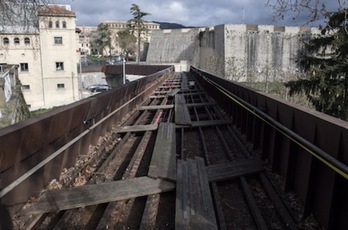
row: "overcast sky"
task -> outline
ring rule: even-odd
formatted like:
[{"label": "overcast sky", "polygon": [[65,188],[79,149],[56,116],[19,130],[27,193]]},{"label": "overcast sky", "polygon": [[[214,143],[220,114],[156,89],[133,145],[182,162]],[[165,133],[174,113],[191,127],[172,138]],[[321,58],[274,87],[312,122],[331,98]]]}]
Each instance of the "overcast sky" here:
[{"label": "overcast sky", "polygon": [[267,0],[176,0],[133,0],[131,1],[125,0],[55,0],[56,3],[66,4],[70,4],[77,17],[77,26],[95,26],[102,22],[108,20],[121,20],[126,21],[132,18],[130,11],[131,3],[137,4],[143,12],[152,14],[143,18],[144,20],[177,23],[187,26],[213,26],[223,24],[266,24],[289,25],[303,25],[303,21],[294,21],[290,19],[285,21],[273,22],[272,9],[266,6]]}]

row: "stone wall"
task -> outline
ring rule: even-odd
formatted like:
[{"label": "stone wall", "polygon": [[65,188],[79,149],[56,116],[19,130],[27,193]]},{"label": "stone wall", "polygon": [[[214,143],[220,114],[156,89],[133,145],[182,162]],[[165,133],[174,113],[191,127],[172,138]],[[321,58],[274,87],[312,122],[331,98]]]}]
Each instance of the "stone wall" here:
[{"label": "stone wall", "polygon": [[157,31],[153,31],[151,38],[151,43],[150,43],[146,62],[153,63],[179,63],[182,59],[194,64],[198,64],[199,60],[199,41],[198,37],[201,29],[195,28],[191,28],[189,29],[172,29]]},{"label": "stone wall", "polygon": [[215,75],[224,77],[231,80],[255,82],[258,81],[279,81],[292,78],[298,74],[299,68],[297,64],[300,54],[304,52],[304,40],[308,40],[313,34],[318,33],[318,29],[306,27],[288,27],[268,25],[234,25],[229,24],[212,27],[203,28],[185,29],[156,31],[152,36],[147,61],[154,63],[178,62],[181,60],[186,60],[191,64]]}]

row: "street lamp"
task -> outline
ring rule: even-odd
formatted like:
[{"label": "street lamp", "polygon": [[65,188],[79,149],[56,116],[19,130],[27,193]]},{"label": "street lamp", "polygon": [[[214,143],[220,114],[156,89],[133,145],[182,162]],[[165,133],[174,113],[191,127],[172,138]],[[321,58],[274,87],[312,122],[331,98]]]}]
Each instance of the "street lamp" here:
[{"label": "street lamp", "polygon": [[125,57],[123,57],[123,84],[125,84],[126,80],[125,64],[126,62]]}]

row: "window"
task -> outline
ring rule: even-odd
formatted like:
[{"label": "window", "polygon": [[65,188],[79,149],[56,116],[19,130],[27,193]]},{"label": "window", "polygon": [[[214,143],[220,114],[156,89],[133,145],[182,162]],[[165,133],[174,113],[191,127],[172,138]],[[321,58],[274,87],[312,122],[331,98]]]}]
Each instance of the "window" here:
[{"label": "window", "polygon": [[30,90],[30,85],[22,85],[21,88],[23,91],[28,90]]},{"label": "window", "polygon": [[27,46],[28,45],[30,44],[30,40],[27,36],[24,40],[24,42]]},{"label": "window", "polygon": [[20,70],[23,71],[29,71],[28,64],[29,63],[20,63]]},{"label": "window", "polygon": [[62,28],[66,28],[67,26],[66,25],[66,21],[63,21],[62,24]]},{"label": "window", "polygon": [[5,37],[4,39],[3,37],[3,44],[5,45],[9,45],[9,38]]},{"label": "window", "polygon": [[17,37],[15,37],[14,40],[14,44],[18,44],[16,45],[20,44],[20,39]]},{"label": "window", "polygon": [[61,89],[65,88],[65,84],[61,83],[59,84],[57,84],[57,88],[60,89]]},{"label": "window", "polygon": [[63,62],[56,62],[56,69],[57,71],[64,70],[64,66]]},{"label": "window", "polygon": [[53,22],[51,21],[49,21],[48,27],[51,28],[53,27]]},{"label": "window", "polygon": [[59,20],[58,22],[57,20],[55,24],[56,28],[59,28],[60,26]]},{"label": "window", "polygon": [[63,44],[62,37],[54,37],[54,44]]}]

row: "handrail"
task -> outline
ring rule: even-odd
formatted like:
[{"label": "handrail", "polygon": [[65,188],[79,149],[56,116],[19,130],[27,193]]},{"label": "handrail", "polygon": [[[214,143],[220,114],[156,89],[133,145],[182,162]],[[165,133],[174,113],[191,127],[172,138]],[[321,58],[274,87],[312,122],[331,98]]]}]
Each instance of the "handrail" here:
[{"label": "handrail", "polygon": [[348,166],[344,164],[324,151],[308,141],[291,130],[284,126],[262,111],[244,100],[238,97],[228,90],[222,86],[209,79],[196,69],[192,68],[192,70],[200,76],[207,82],[216,88],[225,95],[232,100],[261,120],[269,125],[289,139],[295,143],[307,152],[316,158],[334,171],[343,177],[348,180]]}]

